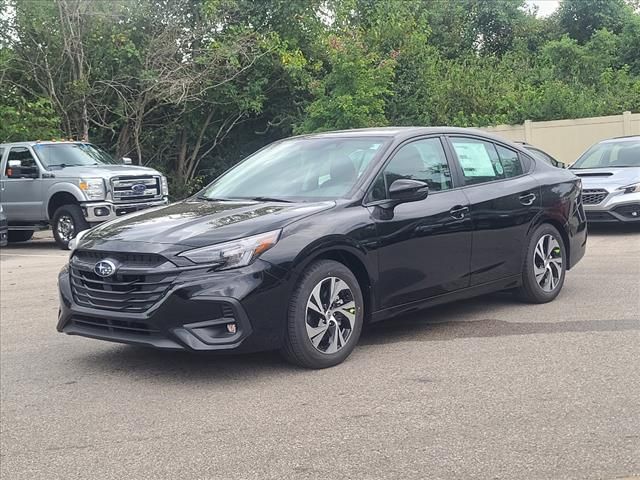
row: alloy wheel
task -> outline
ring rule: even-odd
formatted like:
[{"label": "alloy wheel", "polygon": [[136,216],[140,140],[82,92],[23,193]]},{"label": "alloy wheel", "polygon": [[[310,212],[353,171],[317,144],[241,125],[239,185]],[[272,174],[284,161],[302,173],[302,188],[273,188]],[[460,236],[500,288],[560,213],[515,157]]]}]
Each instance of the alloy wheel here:
[{"label": "alloy wheel", "polygon": [[70,215],[66,215],[66,214],[59,217],[56,228],[57,232],[59,236],[63,241],[67,242],[74,238],[75,234],[75,224],[73,219]]},{"label": "alloy wheel", "polygon": [[536,280],[541,289],[546,292],[551,292],[559,285],[563,270],[563,264],[561,247],[557,239],[552,234],[544,234],[538,241],[534,253],[533,266]]},{"label": "alloy wheel", "polygon": [[305,324],[308,337],[315,349],[322,353],[329,354],[335,353],[344,347],[350,338],[355,326],[357,308],[352,291],[344,280],[336,277],[327,277],[320,281],[313,289],[307,302]]}]

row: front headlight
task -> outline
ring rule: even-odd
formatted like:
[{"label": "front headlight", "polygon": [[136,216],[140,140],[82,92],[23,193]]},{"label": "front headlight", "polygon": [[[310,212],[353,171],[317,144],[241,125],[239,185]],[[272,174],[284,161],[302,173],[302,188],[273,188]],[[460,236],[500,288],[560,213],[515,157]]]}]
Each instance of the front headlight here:
[{"label": "front headlight", "polygon": [[277,230],[261,234],[232,241],[186,251],[179,254],[179,255],[199,264],[217,264],[219,269],[224,270],[232,268],[242,267],[248,265],[260,255],[275,245],[280,237],[281,230]]},{"label": "front headlight", "polygon": [[105,187],[103,179],[99,178],[84,178],[79,180],[79,187],[83,192],[88,200],[103,200],[105,197]]},{"label": "front headlight", "polygon": [[168,185],[167,177],[163,176],[161,178],[161,194],[164,196],[168,196],[169,192]]},{"label": "front headlight", "polygon": [[626,194],[629,193],[635,193],[640,192],[640,182],[637,183],[617,188],[618,191],[624,191],[622,192]]}]

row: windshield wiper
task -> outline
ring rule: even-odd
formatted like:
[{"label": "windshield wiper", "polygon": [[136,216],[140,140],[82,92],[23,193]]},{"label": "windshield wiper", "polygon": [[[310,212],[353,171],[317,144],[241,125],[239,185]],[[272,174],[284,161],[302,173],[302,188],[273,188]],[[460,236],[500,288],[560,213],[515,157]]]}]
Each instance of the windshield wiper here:
[{"label": "windshield wiper", "polygon": [[206,201],[215,202],[219,202],[232,201],[232,199],[226,198],[220,198],[201,196],[203,195],[195,197],[197,198],[197,199]]},{"label": "windshield wiper", "polygon": [[258,196],[256,197],[252,197],[247,199],[254,201],[269,202],[275,202],[292,203],[292,201],[279,198],[263,196]]}]

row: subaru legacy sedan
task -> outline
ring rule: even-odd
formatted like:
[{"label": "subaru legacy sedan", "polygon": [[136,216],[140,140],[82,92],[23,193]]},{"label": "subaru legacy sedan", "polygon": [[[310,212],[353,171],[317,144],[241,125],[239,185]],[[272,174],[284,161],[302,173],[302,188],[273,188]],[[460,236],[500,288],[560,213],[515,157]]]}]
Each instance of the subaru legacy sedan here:
[{"label": "subaru legacy sedan", "polygon": [[629,136],[602,141],[589,148],[571,167],[571,171],[581,179],[584,185],[583,196],[583,201],[588,221],[595,223],[623,223],[640,225],[640,136]]},{"label": "subaru legacy sedan", "polygon": [[278,141],[253,154],[192,197],[170,205],[140,212],[98,226],[76,237],[69,263],[59,275],[61,305],[57,330],[68,334],[172,350],[244,352],[279,349],[290,362],[309,368],[331,367],[345,360],[356,346],[364,325],[430,306],[502,290],[512,291],[519,299],[535,304],[551,301],[561,292],[566,273],[584,256],[587,236],[585,215],[581,202],[581,181],[570,171],[559,169],[535,158],[520,147],[490,135],[467,129],[406,127],[367,129],[313,134]]}]

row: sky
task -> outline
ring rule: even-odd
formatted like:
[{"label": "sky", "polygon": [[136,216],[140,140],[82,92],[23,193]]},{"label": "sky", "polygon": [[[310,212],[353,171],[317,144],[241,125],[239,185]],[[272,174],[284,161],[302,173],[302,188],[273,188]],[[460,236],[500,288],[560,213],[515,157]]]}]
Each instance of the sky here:
[{"label": "sky", "polygon": [[559,0],[527,0],[527,4],[538,7],[538,16],[543,17],[547,16],[553,13],[557,8],[559,4]]}]

